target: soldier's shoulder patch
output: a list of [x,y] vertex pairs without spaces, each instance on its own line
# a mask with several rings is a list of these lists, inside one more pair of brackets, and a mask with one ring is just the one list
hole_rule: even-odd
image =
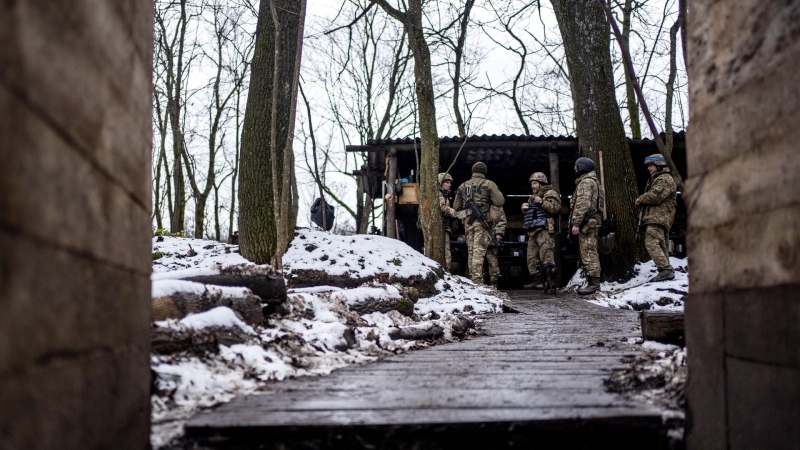
[[655,192],[659,192],[663,191],[664,187],[662,185],[658,184],[656,184],[653,188],[653,189]]

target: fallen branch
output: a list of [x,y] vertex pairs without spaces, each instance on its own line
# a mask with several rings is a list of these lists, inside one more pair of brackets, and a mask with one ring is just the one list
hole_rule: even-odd
[[390,338],[394,340],[414,340],[437,339],[443,336],[443,329],[438,326],[433,326],[427,329],[422,329],[414,327],[407,327],[394,329],[389,332]]

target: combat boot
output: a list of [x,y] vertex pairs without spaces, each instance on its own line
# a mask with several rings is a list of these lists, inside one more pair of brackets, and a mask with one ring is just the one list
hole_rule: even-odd
[[540,275],[534,275],[531,277],[531,281],[529,284],[523,285],[523,289],[543,289],[543,286]]
[[665,269],[661,270],[660,269],[658,274],[649,281],[654,282],[655,282],[671,280],[675,279],[674,270],[670,268],[671,269]]
[[600,277],[595,277],[589,276],[588,279],[587,285],[577,290],[578,294],[582,295],[586,295],[594,293],[599,290],[600,286]]

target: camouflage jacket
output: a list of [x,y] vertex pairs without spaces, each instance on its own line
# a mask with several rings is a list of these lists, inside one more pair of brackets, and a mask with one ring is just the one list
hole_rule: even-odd
[[677,188],[673,178],[667,168],[652,175],[648,183],[645,193],[638,197],[639,204],[644,207],[643,224],[655,224],[664,226],[668,231],[671,227],[674,219],[677,199]]
[[532,194],[529,198],[529,202],[533,202],[536,196],[540,196],[542,200],[541,208],[550,215],[557,215],[561,210],[561,202],[560,195],[548,185],[541,187],[538,192]]
[[450,208],[448,200],[445,196],[441,189],[438,192],[438,197],[440,210],[443,217],[443,230],[451,234],[454,234],[453,230],[455,223],[457,215],[457,211],[451,207]]
[[571,222],[573,226],[581,227],[592,218],[596,219],[598,226],[601,221],[597,209],[599,190],[599,181],[595,172],[593,171],[583,175],[576,180],[576,189],[572,199],[571,216]]
[[488,213],[490,206],[503,206],[505,201],[504,197],[495,183],[489,180],[482,173],[473,173],[471,179],[461,184],[458,189],[459,193],[457,194],[453,204],[454,210],[460,210],[465,204],[462,194],[469,198],[470,197],[467,193],[469,185],[471,192],[471,198],[481,212],[486,216]]
[[496,223],[492,223],[491,238],[489,246],[497,246],[496,236],[499,235],[504,236],[507,226],[507,220],[506,216],[502,207],[491,206],[496,209],[496,213],[491,215],[499,215],[499,219]]

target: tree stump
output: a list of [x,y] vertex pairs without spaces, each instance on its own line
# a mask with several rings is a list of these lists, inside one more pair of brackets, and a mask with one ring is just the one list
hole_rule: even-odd
[[642,332],[642,338],[645,340],[652,340],[664,343],[672,344],[684,346],[684,315],[683,311],[668,310],[649,310],[640,312],[640,316]]

